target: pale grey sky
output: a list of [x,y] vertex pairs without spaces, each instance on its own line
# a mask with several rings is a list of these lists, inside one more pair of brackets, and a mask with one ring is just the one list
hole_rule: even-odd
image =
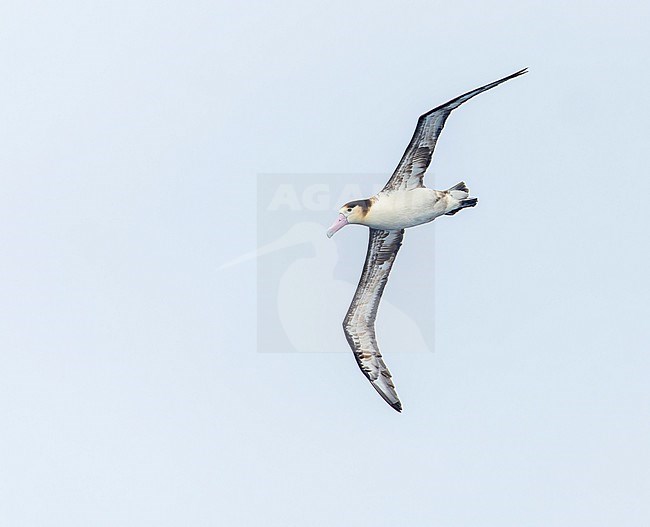
[[[0,142],[0,331],[2,348],[0,374],[0,524],[14,527],[89,526],[264,526],[639,527],[650,524],[650,364],[648,212],[649,32],[648,2],[335,2],[319,5],[301,2],[10,2],[0,3]],[[426,181],[444,189],[463,178],[480,200],[478,207],[408,232],[385,295],[396,305],[405,294],[422,304],[435,301],[434,353],[390,350],[400,328],[380,316],[378,331],[405,409],[401,415],[388,408],[360,374],[337,323],[342,353],[261,353],[256,340],[257,287],[255,261],[220,270],[220,265],[257,248],[257,174],[388,174],[395,167],[421,113],[455,96],[527,66],[531,72],[478,97],[450,115]],[[339,276],[360,273],[366,242],[363,228],[349,228],[338,233]],[[414,275],[436,288],[432,299],[405,288]],[[322,302],[345,311],[350,298],[333,295]]]

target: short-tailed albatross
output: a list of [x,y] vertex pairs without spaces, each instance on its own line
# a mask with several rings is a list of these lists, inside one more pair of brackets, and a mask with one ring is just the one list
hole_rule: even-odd
[[345,204],[339,211],[339,217],[327,232],[328,238],[348,224],[361,224],[369,227],[369,242],[364,266],[354,297],[343,322],[344,333],[361,370],[384,400],[397,411],[401,411],[402,407],[389,371],[382,358],[375,335],[375,320],[378,306],[390,272],[404,236],[404,229],[433,221],[438,216],[455,214],[464,208],[476,206],[478,199],[469,197],[469,190],[463,181],[446,190],[440,191],[426,188],[423,183],[423,176],[430,163],[437,140],[450,113],[469,99],[506,81],[526,73],[526,68],[515,73],[455,98],[422,115],[419,119],[413,136],[395,171],[383,189],[377,194],[367,199],[356,200]]

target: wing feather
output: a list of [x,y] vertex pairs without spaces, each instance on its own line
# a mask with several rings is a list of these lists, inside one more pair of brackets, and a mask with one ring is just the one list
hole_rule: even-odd
[[354,296],[343,323],[344,332],[361,370],[385,401],[399,412],[402,408],[389,371],[384,362],[377,343],[375,331],[375,320],[379,303],[394,261],[403,239],[404,230],[396,231],[377,230],[371,228],[366,258],[361,277]]
[[396,190],[408,190],[424,186],[423,181],[424,174],[431,161],[437,140],[450,113],[456,108],[473,97],[506,81],[526,73],[528,69],[523,69],[519,71],[501,79],[466,93],[447,102],[422,115],[419,119],[413,136],[395,171],[384,188],[384,193]]

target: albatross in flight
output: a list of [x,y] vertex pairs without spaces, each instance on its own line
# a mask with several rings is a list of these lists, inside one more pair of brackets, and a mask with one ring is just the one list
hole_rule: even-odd
[[353,299],[343,322],[344,333],[361,370],[384,400],[394,409],[401,412],[402,407],[389,371],[382,358],[375,335],[375,320],[379,303],[404,235],[404,229],[430,222],[442,215],[453,215],[464,208],[476,206],[478,199],[469,197],[469,190],[463,181],[446,190],[440,191],[426,188],[423,183],[423,176],[430,163],[437,140],[450,113],[469,99],[506,81],[526,73],[526,68],[515,73],[455,98],[422,115],[419,119],[413,136],[395,171],[383,189],[377,194],[367,199],[356,200],[345,204],[339,211],[339,217],[327,232],[328,238],[348,224],[361,224],[369,227],[369,242],[363,270]]

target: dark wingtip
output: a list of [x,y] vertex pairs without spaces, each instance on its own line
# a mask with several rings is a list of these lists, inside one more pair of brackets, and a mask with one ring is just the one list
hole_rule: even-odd
[[519,76],[529,72],[527,67],[498,80],[475,89],[465,93],[421,115],[418,122],[425,119],[432,114],[443,109],[450,112],[468,100],[481,93],[482,93],[518,76]]
[[504,78],[497,82],[502,82],[519,76],[528,73],[528,67],[526,67]]
[[377,385],[374,381],[370,381],[371,384],[388,405],[400,413],[402,410],[402,406],[401,402],[397,396],[397,394],[393,392],[395,401],[393,401],[391,397],[381,389],[381,387]]

